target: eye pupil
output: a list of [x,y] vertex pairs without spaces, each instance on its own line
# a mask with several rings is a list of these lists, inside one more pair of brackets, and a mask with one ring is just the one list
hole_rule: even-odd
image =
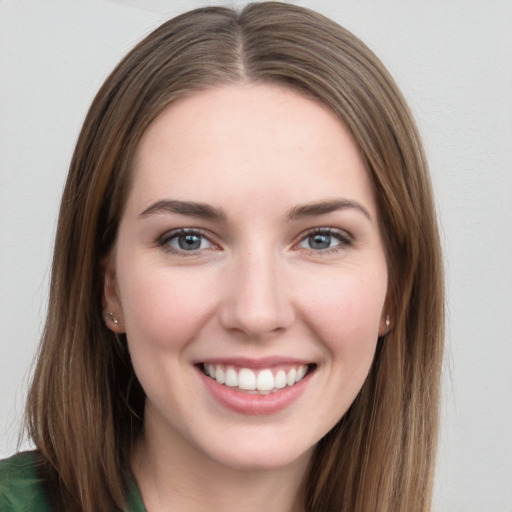
[[193,234],[185,234],[187,235],[182,235],[178,237],[178,243],[179,247],[183,250],[192,250],[199,249],[201,245],[201,237],[197,235]]
[[321,234],[316,234],[309,237],[309,243],[311,248],[316,249],[325,249],[330,247],[331,238],[329,235]]

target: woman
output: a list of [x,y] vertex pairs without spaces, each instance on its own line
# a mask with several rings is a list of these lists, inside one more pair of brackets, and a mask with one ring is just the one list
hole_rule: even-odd
[[263,1],[237,13],[224,7],[191,11],[162,25],[131,51],[110,76],[95,98],[80,134],[63,197],[55,248],[48,317],[27,407],[28,429],[38,451],[3,461],[4,509],[39,506],[59,510],[213,510],[368,511],[429,511],[436,439],[443,324],[442,267],[430,182],[419,138],[406,104],[382,64],[357,38],[323,16],[295,6]]

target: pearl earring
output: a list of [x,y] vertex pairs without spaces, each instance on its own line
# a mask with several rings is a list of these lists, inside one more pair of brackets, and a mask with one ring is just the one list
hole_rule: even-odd
[[117,317],[111,312],[109,312],[108,315],[109,318],[116,326],[119,325],[119,321]]
[[387,315],[385,320],[385,324],[388,329],[390,326],[390,319],[389,315]]

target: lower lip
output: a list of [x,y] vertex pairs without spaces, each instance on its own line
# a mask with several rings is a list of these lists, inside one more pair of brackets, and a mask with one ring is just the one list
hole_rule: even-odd
[[199,369],[197,369],[206,387],[216,401],[226,408],[241,414],[250,415],[268,415],[277,413],[287,408],[301,396],[305,390],[311,376],[310,372],[299,382],[291,386],[266,394],[252,394],[241,391],[237,391],[232,388],[218,383],[213,379],[207,376]]

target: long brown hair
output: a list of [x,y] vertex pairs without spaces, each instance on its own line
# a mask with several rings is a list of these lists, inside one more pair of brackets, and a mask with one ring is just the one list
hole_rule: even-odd
[[130,181],[130,163],[141,134],[167,104],[184,94],[222,84],[246,82],[279,83],[316,98],[328,105],[351,131],[360,148],[374,185],[388,261],[393,330],[379,342],[372,369],[359,395],[343,418],[318,444],[304,483],[304,509],[315,512],[427,512],[430,506],[438,422],[439,387],[444,327],[442,265],[434,205],[426,162],[414,121],[395,83],[375,55],[355,36],[329,19],[307,9],[276,2],[250,4],[240,12],[220,7],[197,9],[166,22],[137,45],[114,70],[97,95],[84,122],[73,157],[61,205],[53,262],[48,314],[27,407],[27,429],[45,461],[48,485],[63,511],[121,510],[126,502],[132,444],[143,424],[144,394],[134,374],[123,336],[116,337],[104,324],[102,308],[102,261],[112,248]]

